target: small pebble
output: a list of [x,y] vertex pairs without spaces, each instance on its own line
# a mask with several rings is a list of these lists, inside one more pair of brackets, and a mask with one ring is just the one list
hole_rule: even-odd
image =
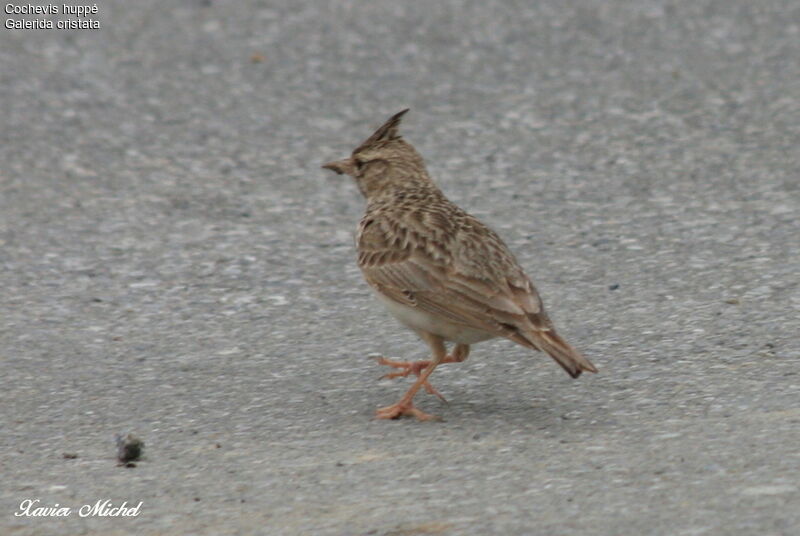
[[118,460],[123,464],[139,459],[141,457],[144,447],[144,442],[133,434],[129,434],[124,435],[120,434],[116,434],[117,455]]

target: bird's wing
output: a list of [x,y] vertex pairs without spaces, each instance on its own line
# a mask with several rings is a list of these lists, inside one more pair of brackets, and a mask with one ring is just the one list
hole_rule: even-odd
[[508,249],[496,234],[470,216],[468,225],[452,226],[452,222],[436,221],[438,216],[429,214],[410,222],[386,218],[365,218],[361,224],[358,237],[359,265],[368,283],[388,298],[446,318],[453,322],[512,339],[531,347],[530,342],[519,340],[519,332],[532,329],[549,330],[550,325],[537,292]]

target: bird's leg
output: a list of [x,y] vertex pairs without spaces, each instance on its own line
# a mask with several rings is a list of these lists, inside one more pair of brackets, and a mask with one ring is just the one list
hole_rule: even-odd
[[438,420],[438,417],[425,413],[418,409],[413,404],[413,399],[420,388],[426,385],[431,386],[428,382],[428,378],[439,364],[445,360],[446,356],[446,349],[443,340],[438,336],[424,332],[420,336],[430,345],[432,352],[432,359],[427,362],[425,366],[420,368],[420,374],[416,381],[400,400],[400,401],[393,405],[378,409],[376,413],[376,418],[383,419],[394,419],[404,416],[413,416],[420,420]]
[[[412,362],[408,361],[395,361],[381,357],[377,359],[379,365],[388,366],[401,369],[400,371],[387,373],[380,379],[391,379],[401,377],[407,377],[412,373],[419,378],[422,372],[432,362],[428,360],[424,360]],[[451,354],[446,356],[440,363],[449,363],[462,362],[468,357],[470,348],[465,344],[456,344]],[[435,395],[445,402],[447,401],[430,383],[426,381],[423,386],[429,394]]]
[[430,360],[413,361],[396,361],[388,359],[384,357],[380,357],[376,359],[379,365],[388,366],[401,369],[403,370],[395,372],[391,372],[384,375],[379,379],[391,379],[401,377],[407,377],[412,373],[419,378],[422,370],[430,364]]
[[[431,362],[430,360],[424,360],[412,362],[408,361],[394,361],[381,357],[377,359],[379,365],[394,367],[402,370],[395,372],[386,373],[379,379],[391,379],[401,377],[406,377],[413,373],[415,376],[420,377],[423,370],[429,366]],[[446,403],[447,401],[443,395],[436,390],[428,381],[424,381],[423,386],[428,393],[436,396]]]

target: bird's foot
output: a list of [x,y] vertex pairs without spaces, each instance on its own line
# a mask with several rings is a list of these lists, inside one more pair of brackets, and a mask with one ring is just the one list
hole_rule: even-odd
[[401,401],[388,407],[379,408],[376,412],[376,419],[398,419],[405,416],[412,416],[421,421],[443,420],[440,417],[423,412],[414,406],[413,403]]
[[[408,377],[412,372],[415,376],[419,377],[424,369],[430,365],[430,361],[425,360],[412,362],[404,361],[394,361],[381,357],[377,359],[379,365],[394,367],[403,370],[388,373],[382,376],[381,379],[391,379],[401,377]],[[440,393],[426,380],[422,385],[429,394],[433,394],[446,403],[448,403],[444,396]]]

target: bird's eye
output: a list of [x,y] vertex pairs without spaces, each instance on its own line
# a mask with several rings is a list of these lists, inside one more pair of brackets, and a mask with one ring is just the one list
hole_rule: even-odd
[[364,162],[361,160],[356,159],[355,162],[355,166],[357,170],[361,170],[364,166]]

